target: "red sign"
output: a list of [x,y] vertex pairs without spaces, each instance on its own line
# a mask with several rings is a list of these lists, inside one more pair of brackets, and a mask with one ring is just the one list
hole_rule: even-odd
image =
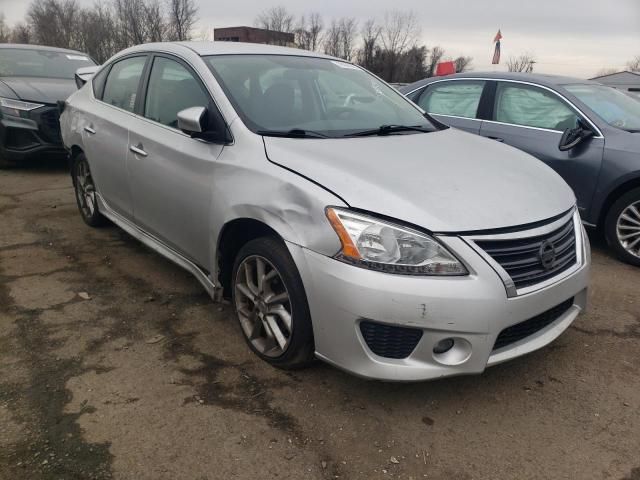
[[441,62],[437,64],[436,71],[436,76],[440,76],[454,74],[456,73],[455,64],[453,61],[444,61],[446,62]]

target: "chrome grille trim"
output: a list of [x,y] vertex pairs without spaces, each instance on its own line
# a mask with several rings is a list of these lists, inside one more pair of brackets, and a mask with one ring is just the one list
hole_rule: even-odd
[[[546,225],[526,230],[501,234],[464,236],[463,238],[469,246],[475,250],[497,273],[503,281],[508,297],[515,297],[527,294],[542,289],[559,281],[571,275],[582,267],[584,263],[584,242],[582,234],[582,226],[578,211],[574,208],[564,216]],[[558,231],[571,222],[573,229],[573,234],[575,241],[575,262],[570,266],[552,277],[537,283],[518,288],[510,275],[501,264],[480,246],[477,242],[509,240],[521,240],[548,235]]]

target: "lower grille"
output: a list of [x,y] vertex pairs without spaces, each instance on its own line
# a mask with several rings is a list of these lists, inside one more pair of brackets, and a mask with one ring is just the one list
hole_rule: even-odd
[[529,336],[534,334],[548,326],[558,319],[572,307],[573,303],[573,297],[563,303],[544,312],[530,319],[504,329],[497,337],[493,350],[496,350],[517,342]]
[[573,218],[561,227],[547,234],[533,237],[501,240],[477,240],[476,244],[495,260],[507,273],[511,278],[516,288],[520,289],[543,282],[571,268],[577,263],[576,239],[574,222]]
[[423,334],[422,330],[383,324],[366,320],[360,323],[361,332],[366,343],[370,350],[377,355],[385,358],[400,359],[408,357],[413,351],[417,345]]

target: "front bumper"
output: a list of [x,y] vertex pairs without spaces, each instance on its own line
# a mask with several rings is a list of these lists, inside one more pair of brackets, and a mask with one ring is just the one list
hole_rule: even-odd
[[[588,242],[582,228],[578,226],[580,234],[578,243],[582,253],[579,264],[565,278],[535,291],[513,297],[508,297],[504,282],[488,262],[479,255],[466,240],[458,237],[440,237],[441,241],[466,262],[471,274],[464,277],[415,277],[385,274],[352,266],[290,243],[288,247],[299,269],[306,291],[312,318],[317,357],[361,377],[395,381],[415,381],[457,375],[482,373],[487,366],[509,360],[543,347],[559,336],[586,307],[590,262]],[[361,321],[373,321],[382,324],[422,330],[418,344],[406,358],[395,359],[375,355],[364,339],[360,325]],[[498,335],[506,328],[533,318],[569,300],[571,305],[549,324],[520,340],[499,349],[493,349]],[[434,348],[439,341],[452,338],[456,341],[454,348],[444,355],[434,354]]]
[[51,105],[46,105],[28,112],[28,116],[18,118],[10,116],[0,116],[0,158],[13,163],[18,163],[42,156],[48,156],[63,157],[67,155],[62,142],[59,121],[59,114],[57,106]]

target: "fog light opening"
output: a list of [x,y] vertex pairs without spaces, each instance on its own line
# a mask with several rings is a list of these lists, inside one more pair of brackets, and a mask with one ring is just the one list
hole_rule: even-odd
[[433,353],[437,355],[443,354],[447,352],[452,349],[455,343],[454,339],[450,338],[446,338],[446,339],[441,340],[435,345],[433,349]]

